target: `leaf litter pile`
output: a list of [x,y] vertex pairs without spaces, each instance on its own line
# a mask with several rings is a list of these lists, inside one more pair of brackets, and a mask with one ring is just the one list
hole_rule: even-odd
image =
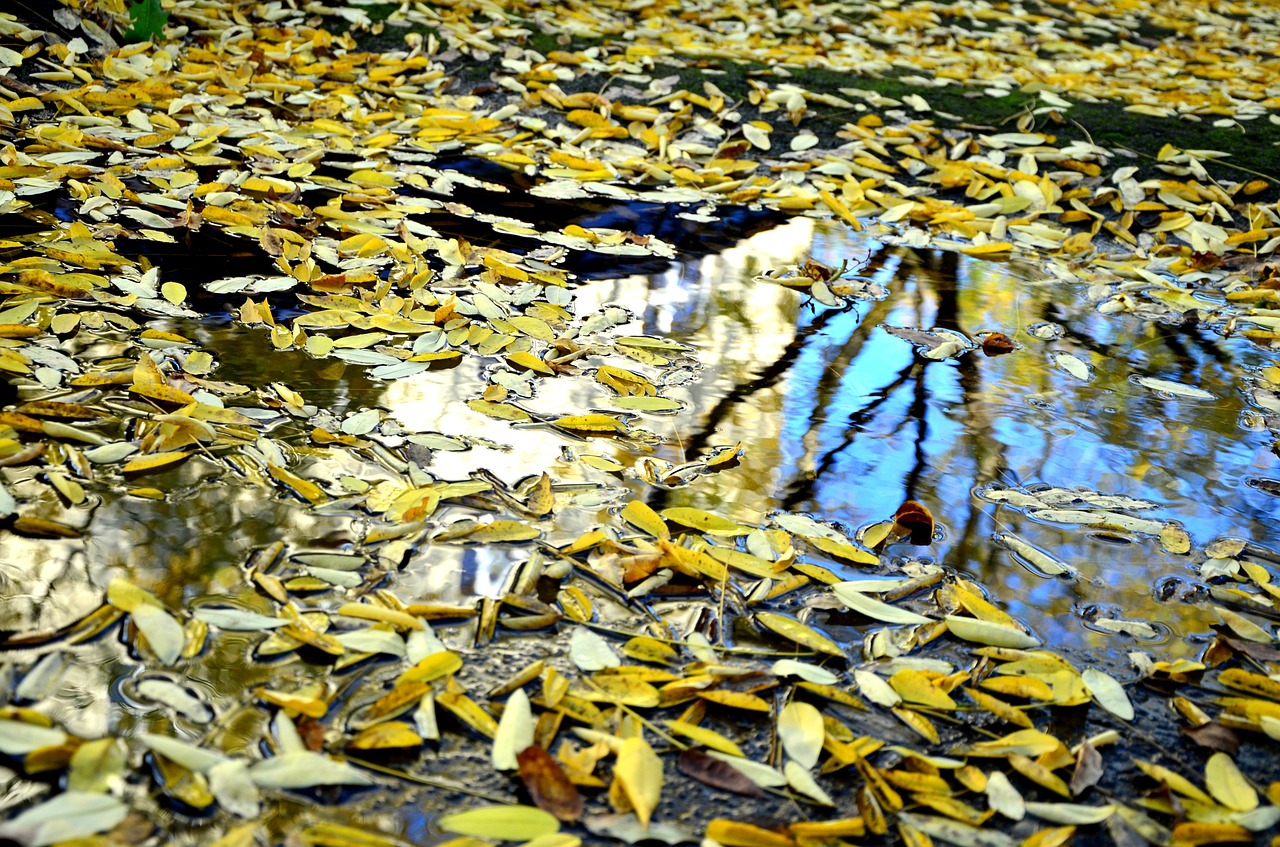
[[[680,465],[610,455],[660,445],[684,406],[664,393],[698,372],[697,351],[678,339],[643,334],[624,305],[576,310],[573,256],[672,258],[677,250],[653,234],[524,220],[458,202],[460,188],[487,191],[499,210],[513,187],[443,166],[465,156],[520,174],[534,199],[682,204],[683,216],[712,226],[735,204],[838,220],[888,243],[1034,261],[1050,276],[1083,283],[1099,311],[1198,324],[1270,349],[1280,333],[1276,178],[1221,150],[1163,144],[1148,153],[1098,142],[1073,115],[1104,102],[1118,115],[1264,140],[1280,120],[1280,16],[1274,6],[1237,3],[870,3],[862,5],[678,3],[352,5],[66,0],[28,20],[0,14],[0,260],[0,368],[18,396],[0,415],[3,531],[62,545],[93,538],[92,509],[105,497],[162,503],[188,472],[295,504],[298,520],[194,603],[98,567],[100,606],[49,626],[37,597],[21,593],[24,563],[5,562],[6,633],[0,724],[7,806],[0,836],[25,845],[170,843],[354,845],[687,841],[748,847],[884,843],[1046,847],[1069,843],[1188,845],[1271,841],[1280,818],[1280,666],[1275,562],[1252,541],[1191,539],[1177,524],[1132,517],[1139,504],[1106,492],[985,488],[976,495],[1050,521],[1122,527],[1199,561],[1220,621],[1196,661],[1134,653],[1112,665],[1059,654],[955,569],[882,551],[934,537],[929,504],[909,503],[856,530],[787,511],[749,522],[684,506],[654,511],[642,494],[734,472],[742,445],[722,444]],[[226,302],[266,357],[296,351],[386,383],[469,363],[485,377],[467,412],[561,437],[578,475],[568,482],[539,467],[438,478],[431,457],[477,446],[468,432],[424,432],[373,407],[340,416],[308,400],[308,386],[223,381],[199,323]],[[499,594],[451,604],[397,594],[396,571],[415,552],[435,545],[516,549],[517,562]],[[166,259],[210,233],[258,258],[257,271],[183,282],[166,275]],[[855,271],[809,263],[760,278],[804,290],[821,309],[883,294]],[[83,735],[67,702],[105,698],[106,689],[63,691],[73,667],[106,651],[122,701],[104,731]],[[1280,432],[1280,367],[1267,368],[1245,388],[1264,425]],[[978,344],[954,333],[896,329],[929,359],[963,355]],[[537,394],[561,379],[596,385],[594,407],[546,409]],[[1049,579],[1072,579],[1070,567],[1009,533],[996,540]],[[302,532],[316,521],[346,521],[354,542],[328,551]],[[388,798],[408,790],[431,828],[409,836]],[[943,106],[956,101],[1019,104],[991,123]],[[1146,388],[1194,401],[1208,393],[1180,382],[1148,378]],[[209,690],[239,663],[262,684]],[[438,231],[445,217],[495,236],[471,240]],[[837,620],[863,637],[841,643],[822,630]],[[986,353],[1010,352],[1008,338],[986,338]]]

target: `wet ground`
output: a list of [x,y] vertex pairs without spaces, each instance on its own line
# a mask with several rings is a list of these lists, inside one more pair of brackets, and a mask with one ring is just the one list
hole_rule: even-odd
[[[284,381],[338,416],[367,407],[383,408],[430,446],[428,470],[442,479],[459,479],[482,468],[511,483],[535,468],[551,471],[572,507],[561,509],[545,540],[561,543],[592,527],[602,510],[639,496],[656,509],[689,505],[754,524],[780,508],[835,522],[853,533],[885,520],[907,499],[922,502],[938,519],[935,537],[888,547],[886,559],[934,561],[978,580],[997,602],[1064,654],[1129,679],[1128,651],[1143,650],[1158,658],[1195,657],[1219,620],[1201,571],[1205,546],[1226,538],[1247,541],[1254,559],[1275,561],[1267,540],[1277,537],[1271,441],[1243,392],[1244,378],[1267,362],[1249,346],[1202,328],[1097,313],[1081,286],[1056,281],[1028,264],[980,262],[949,253],[889,246],[829,224],[797,219],[720,252],[684,256],[661,273],[584,281],[577,290],[577,314],[622,303],[635,315],[635,332],[679,339],[695,348],[698,366],[675,370],[664,393],[687,404],[678,415],[645,414],[646,442],[583,438],[491,420],[454,401],[474,395],[486,384],[483,359],[393,382],[370,379],[362,368],[276,351],[264,368],[265,335],[221,319],[174,324],[222,361],[221,378],[256,385]],[[222,467],[193,461],[157,480],[171,493],[161,502],[110,492],[76,509],[48,498],[44,515],[87,529],[84,539],[52,540],[5,535],[0,560],[31,564],[11,571],[2,629],[48,632],[84,616],[101,602],[101,585],[123,572],[177,609],[214,602],[271,612],[263,597],[242,591],[242,566],[266,545],[281,541],[294,557],[309,551],[359,551],[360,514],[340,506],[310,511],[289,498],[269,497]],[[183,678],[135,665],[114,636],[69,651],[52,717],[84,737],[124,734],[174,721],[203,732],[223,750],[249,749],[266,729],[251,692],[257,685],[294,690],[327,678],[325,665],[262,654],[258,637],[227,634]],[[458,603],[501,594],[528,553],[523,547],[423,544],[372,561],[386,576],[361,588],[386,587],[405,602]],[[507,780],[479,763],[474,742],[462,739],[429,753],[428,787],[390,805],[377,793],[328,812],[280,804],[274,821],[375,819],[412,840],[424,839],[432,804],[460,800],[441,785],[501,795]],[[808,257],[832,266],[854,258],[869,298],[833,308],[759,275]],[[521,665],[523,635],[506,633],[477,653],[474,622],[438,625],[443,641],[468,655],[468,686],[483,689]],[[979,349],[937,361],[888,328],[1007,334],[1017,349],[989,357]],[[664,475],[710,446],[737,443],[746,448],[737,465],[688,485],[641,484],[635,471]],[[548,380],[524,403],[530,411],[587,410],[600,393],[583,379]],[[796,596],[778,602],[853,646],[879,627]],[[314,458],[282,420],[276,433],[316,478],[368,477],[376,466]],[[1132,749],[1154,751],[1174,745],[1157,693],[1134,695],[1152,719]],[[147,698],[144,682],[154,677],[184,686],[201,705],[183,713]],[[339,676],[353,696],[334,707],[348,712],[360,687],[387,675],[376,665]],[[1191,556],[1167,551],[1158,534],[1170,520],[1185,528],[1192,540]],[[702,601],[656,595],[648,607],[673,620]],[[1150,389],[1142,377],[1199,388],[1195,396]],[[902,729],[882,721],[863,730],[909,742]],[[787,815],[742,800],[738,815]],[[1057,491],[1056,513],[1025,502]],[[614,460],[632,475],[607,471],[585,459]],[[679,802],[668,811],[677,824],[689,811]],[[13,492],[23,495],[22,471],[11,476]],[[189,810],[155,811],[194,822]],[[1067,572],[1046,573],[1043,555]],[[443,522],[467,510],[448,506]],[[614,622],[602,601],[600,622]]]

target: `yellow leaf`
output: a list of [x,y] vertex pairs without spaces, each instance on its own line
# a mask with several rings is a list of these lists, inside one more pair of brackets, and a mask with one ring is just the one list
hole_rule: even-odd
[[591,677],[594,686],[571,691],[573,695],[590,702],[605,702],[650,709],[659,705],[661,698],[657,689],[644,680],[621,674],[597,674]]
[[768,612],[758,612],[755,619],[763,626],[778,635],[814,651],[844,658],[844,651],[832,640],[813,629],[787,616]]
[[669,528],[663,520],[653,509],[643,502],[638,500],[632,500],[621,510],[620,515],[625,521],[651,536],[663,539],[671,538]]
[[682,507],[668,508],[662,512],[662,517],[675,522],[698,530],[708,535],[719,536],[738,536],[747,534],[752,531],[752,527],[745,526],[700,509]]
[[939,744],[940,738],[935,726],[925,716],[906,708],[896,707],[891,710],[894,715],[912,730],[932,744]]
[[435,535],[434,540],[438,542],[459,540],[475,543],[487,543],[528,540],[539,537],[540,532],[537,528],[523,522],[507,519],[499,519],[486,524],[477,523],[472,521],[461,521],[454,527],[448,527]]
[[984,679],[980,682],[982,688],[999,694],[1037,700],[1048,701],[1053,699],[1053,691],[1049,684],[1040,679],[1034,677],[1014,676],[997,676]]
[[1206,787],[1215,800],[1230,809],[1241,812],[1247,812],[1257,808],[1259,801],[1257,793],[1240,771],[1230,756],[1223,752],[1215,752],[1208,760],[1205,770]]
[[255,690],[255,695],[261,700],[285,709],[290,709],[312,718],[321,718],[328,712],[328,702],[320,698],[289,692],[276,691],[260,687]]
[[151,383],[135,384],[130,387],[129,391],[157,401],[183,406],[195,403],[195,398],[186,392],[163,383]]
[[497,735],[498,723],[492,716],[466,695],[452,691],[440,692],[436,697],[436,703],[475,730],[491,740]]
[[325,502],[328,498],[319,486],[292,473],[285,469],[274,464],[268,463],[268,472],[275,479],[285,485],[305,500],[315,505]]
[[646,831],[652,815],[660,800],[663,778],[662,762],[643,737],[637,736],[626,739],[618,752],[613,775]]
[[409,724],[398,721],[389,721],[361,731],[348,742],[347,749],[371,751],[420,747],[424,741]]
[[660,664],[676,664],[679,660],[679,653],[666,643],[646,636],[638,636],[629,640],[621,649],[624,654],[633,659]]
[[905,702],[937,709],[950,710],[957,708],[955,701],[924,672],[909,668],[905,668],[892,675],[888,681],[890,686],[902,697]]
[[1000,699],[976,690],[966,689],[965,693],[972,699],[977,706],[990,712],[997,717],[1005,721],[1024,728],[1033,728],[1032,721],[1025,713]]
[[999,242],[990,242],[986,244],[978,245],[962,248],[960,252],[972,256],[976,256],[988,258],[1007,254],[1012,250],[1013,246],[1010,242],[1001,241]]
[[874,565],[879,564],[879,557],[875,554],[852,545],[824,537],[805,537],[806,542],[829,555],[860,565]]
[[402,672],[396,681],[396,687],[403,686],[416,682],[426,683],[450,674],[454,673],[462,667],[463,663],[459,655],[450,651],[441,651],[429,655],[425,657],[412,667]]
[[702,699],[727,707],[766,713],[772,711],[769,702],[753,694],[736,691],[712,689],[713,690],[697,691],[696,695]]
[[609,432],[624,433],[628,431],[627,425],[620,420],[611,416],[602,414],[565,415],[551,422],[551,424],[559,428],[577,432],[607,433]]
[[978,742],[970,746],[967,751],[970,755],[985,756],[1003,756],[1016,753],[1028,756],[1036,756],[1055,750],[1063,743],[1052,735],[1035,729],[1018,730],[1002,738],[989,741]]
[[746,552],[727,547],[710,547],[705,551],[708,555],[731,568],[762,578],[777,579],[780,575],[780,570],[774,563]]
[[725,847],[794,847],[795,842],[788,836],[750,824],[724,819],[714,819],[707,824],[706,833],[708,839]]
[[124,474],[140,475],[168,468],[184,460],[193,454],[190,450],[176,450],[159,453],[146,454],[130,461],[121,469]]
[[518,351],[511,354],[507,357],[507,362],[517,369],[524,369],[547,375],[553,375],[554,371],[541,359],[528,351]]
[[527,422],[532,420],[531,416],[523,410],[510,404],[478,399],[467,400],[467,405],[474,410],[489,417],[516,422]]
[[470,810],[442,817],[436,823],[444,831],[473,837],[515,841],[526,841],[559,832],[559,823],[553,815],[538,808],[520,805],[494,805]]
[[668,720],[663,723],[669,732],[689,739],[702,746],[738,757],[744,757],[744,753],[736,743],[713,730],[678,720]]
[[1064,797],[1071,798],[1071,793],[1066,783],[1047,768],[1026,756],[1018,753],[1010,753],[1007,758],[1011,766],[1028,779]]

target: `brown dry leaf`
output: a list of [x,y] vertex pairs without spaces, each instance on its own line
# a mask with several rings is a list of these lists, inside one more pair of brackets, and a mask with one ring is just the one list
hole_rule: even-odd
[[1091,787],[1097,784],[1104,772],[1104,764],[1102,756],[1090,742],[1087,740],[1081,744],[1076,764],[1069,786],[1072,796],[1078,796]]
[[566,823],[578,820],[584,812],[584,803],[576,787],[569,780],[560,766],[543,748],[533,745],[517,753],[517,761],[519,776],[536,805]]
[[762,798],[767,796],[750,778],[728,763],[712,757],[696,749],[691,748],[682,752],[676,761],[680,772],[709,786],[751,797]]

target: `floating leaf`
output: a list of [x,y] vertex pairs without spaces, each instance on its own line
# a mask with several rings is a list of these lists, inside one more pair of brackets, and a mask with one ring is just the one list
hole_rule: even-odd
[[210,790],[219,805],[234,815],[245,818],[252,818],[258,816],[260,809],[260,794],[250,775],[246,764],[238,760],[228,760],[211,767],[207,774]]
[[1039,639],[1021,630],[994,622],[959,616],[949,615],[944,617],[948,630],[963,640],[1000,647],[1023,649],[1035,648],[1041,644]]
[[534,734],[533,718],[529,700],[523,689],[517,688],[510,696],[503,711],[494,740],[492,751],[492,762],[496,770],[514,770],[518,767],[517,754],[532,745]]
[[917,624],[932,623],[931,619],[919,614],[873,599],[858,589],[858,582],[845,582],[832,585],[832,592],[849,608],[869,618],[886,623],[905,624]]
[[111,829],[124,820],[128,813],[128,806],[118,798],[105,794],[76,791],[67,791],[26,810],[10,820],[0,824],[0,837],[13,840],[30,847],[39,847],[86,838]]
[[643,826],[647,828],[652,815],[660,800],[663,781],[662,761],[643,738],[638,736],[626,739],[618,752],[614,772],[614,780],[620,787]]
[[819,786],[810,773],[796,761],[788,761],[784,766],[784,773],[789,787],[795,792],[811,802],[826,806],[834,806],[835,804],[831,797]]
[[298,789],[326,785],[343,785],[360,786],[373,784],[370,778],[352,766],[321,754],[307,751],[292,751],[257,762],[248,769],[254,785],[265,788]]
[[472,809],[438,818],[437,824],[443,831],[469,836],[501,840],[526,841],[552,834],[559,830],[559,823],[553,815],[539,808],[520,805],[495,805]]
[[144,603],[137,606],[130,612],[131,619],[144,636],[161,663],[165,665],[172,665],[181,657],[186,640],[185,632],[181,624],[171,615],[159,606]]
[[825,732],[821,713],[813,706],[805,702],[792,700],[780,713],[777,720],[777,733],[788,756],[807,770],[815,766],[822,749]]
[[1087,668],[1081,674],[1084,682],[1090,693],[1101,706],[1122,720],[1131,721],[1134,717],[1134,709],[1132,704],[1120,683],[1106,673],[1095,668]]
[[144,475],[169,468],[185,460],[192,455],[192,451],[184,450],[176,450],[166,452],[143,455],[123,465],[122,472],[129,475]]
[[1211,400],[1216,398],[1213,394],[1200,388],[1162,379],[1149,377],[1134,377],[1133,381],[1137,384],[1152,390],[1184,398],[1202,400]]
[[68,737],[65,732],[54,728],[0,717],[0,753],[11,756],[23,756],[38,749],[62,745],[67,741]]
[[875,704],[889,708],[899,705],[902,701],[902,697],[883,679],[873,672],[858,669],[853,671],[855,681],[864,697]]
[[583,815],[584,805],[578,790],[568,778],[558,763],[544,750],[537,746],[529,746],[517,753],[517,763],[520,778],[537,806],[565,822],[575,821]]
[[1238,768],[1230,756],[1222,752],[1217,752],[1210,756],[1205,768],[1205,784],[1212,797],[1225,807],[1242,812],[1247,812],[1257,808],[1259,800],[1256,792]]
[[552,421],[553,425],[559,428],[577,432],[596,433],[625,433],[629,430],[623,421],[608,415],[598,414],[586,414],[584,415],[566,415]]
[[691,508],[678,507],[666,509],[662,513],[662,518],[696,529],[704,534],[716,536],[735,536],[744,535],[752,531],[752,527],[745,526],[702,510]]
[[622,662],[607,642],[600,636],[588,629],[579,627],[572,634],[570,644],[570,656],[574,663],[582,670],[590,672],[612,667],[618,667]]
[[1103,822],[1115,812],[1114,805],[1090,806],[1068,803],[1026,802],[1026,809],[1030,814],[1053,823],[1077,825],[1090,825]]
[[666,539],[670,537],[670,532],[664,520],[651,508],[640,500],[632,500],[620,511],[620,516],[628,523],[653,537]]
[[843,658],[844,653],[836,643],[815,630],[791,618],[774,613],[758,612],[755,619],[763,626],[776,634],[811,650]]
[[362,730],[350,739],[346,746],[349,751],[373,752],[383,750],[397,750],[421,747],[423,739],[409,724],[398,721],[388,721]]

